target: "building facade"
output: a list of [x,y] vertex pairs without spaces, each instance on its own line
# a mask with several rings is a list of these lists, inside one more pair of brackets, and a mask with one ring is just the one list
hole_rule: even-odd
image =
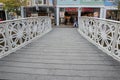
[[105,6],[106,16],[105,14],[106,18],[107,19],[118,20],[118,17],[120,20],[120,16],[119,18],[117,14],[118,9],[117,11],[117,6],[115,5],[117,5],[115,1],[116,0],[105,0],[104,4]]
[[24,7],[23,8],[21,12],[23,18],[24,17],[29,17],[33,16],[31,17],[38,16],[51,16],[54,12],[53,4],[53,0],[28,0],[28,4],[27,2],[28,5]]
[[115,4],[114,6],[114,0],[56,0],[56,8],[55,6],[56,10],[56,23],[57,25],[67,23],[67,24],[71,24],[72,21],[70,19],[73,17],[88,16],[92,17],[107,18],[108,16],[109,10],[115,10],[117,9]]
[[[47,14],[53,16],[54,16],[56,25],[63,24],[70,24],[74,22],[70,20],[72,19],[70,18],[77,17],[86,16],[95,17],[104,18],[111,19],[115,19],[117,15],[116,14],[117,7],[116,6],[114,3],[114,0],[27,0],[29,1],[29,5],[31,6],[35,6],[37,10],[37,7],[40,12],[46,12],[44,13],[39,13],[41,14],[45,14],[49,13],[51,14]],[[42,7],[48,7],[48,6],[53,8],[51,12],[50,10],[45,8],[44,10],[46,11],[40,11],[44,8],[39,8]],[[35,12],[34,10],[33,12]],[[51,13],[52,12],[52,15]],[[114,16],[111,16],[112,15]]]
[[6,20],[6,17],[5,10],[3,10],[3,8],[4,4],[2,3],[0,3],[0,21],[5,20]]
[[34,6],[39,5],[40,6],[44,5],[51,6],[53,5],[53,0],[28,0],[28,6]]

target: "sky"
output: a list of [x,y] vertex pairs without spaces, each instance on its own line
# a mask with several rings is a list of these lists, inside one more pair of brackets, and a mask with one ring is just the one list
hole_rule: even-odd
[[53,0],[49,0],[49,4],[52,5],[53,4]]

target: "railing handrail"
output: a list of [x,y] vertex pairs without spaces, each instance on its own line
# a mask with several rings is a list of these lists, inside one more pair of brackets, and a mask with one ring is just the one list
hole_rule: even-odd
[[33,19],[41,17],[46,17],[50,18],[47,16],[40,16],[36,17],[31,17],[21,18],[9,20],[5,20],[0,22],[1,23],[9,22],[14,21],[25,20],[29,19]]
[[99,20],[111,22],[120,24],[120,21],[107,19],[103,18],[99,18],[93,17],[82,16],[81,18],[85,18],[85,17],[90,19],[94,19]]
[[120,22],[118,21],[111,20],[98,18],[88,17],[80,17],[79,20],[79,26],[78,30],[80,33],[81,34],[87,39],[103,51],[114,58],[120,61]]
[[31,42],[36,39],[40,37],[48,32],[52,29],[51,26],[51,19],[49,17],[45,16],[42,16],[38,17],[31,17],[18,19],[3,21],[0,22],[0,58],[1,58],[13,52],[14,52],[22,47],[23,47]]

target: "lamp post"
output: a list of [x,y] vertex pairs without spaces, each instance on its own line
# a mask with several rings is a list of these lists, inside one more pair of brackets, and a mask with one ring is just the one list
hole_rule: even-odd
[[37,17],[39,14],[39,5],[37,4],[39,4],[38,0],[35,0],[35,6],[37,13]]
[[[25,17],[24,14],[24,6],[21,6],[20,10],[21,8],[21,17],[24,18]],[[23,0],[20,0],[21,4],[23,3]]]
[[35,6],[37,11],[39,11],[38,0],[35,0]]

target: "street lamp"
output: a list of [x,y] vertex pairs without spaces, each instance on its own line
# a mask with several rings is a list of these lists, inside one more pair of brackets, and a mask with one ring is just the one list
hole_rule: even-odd
[[[21,9],[21,17],[24,18],[24,7],[22,5],[20,9]],[[23,3],[23,0],[20,0],[21,4]]]
[[35,6],[37,11],[39,11],[38,0],[35,0]]

